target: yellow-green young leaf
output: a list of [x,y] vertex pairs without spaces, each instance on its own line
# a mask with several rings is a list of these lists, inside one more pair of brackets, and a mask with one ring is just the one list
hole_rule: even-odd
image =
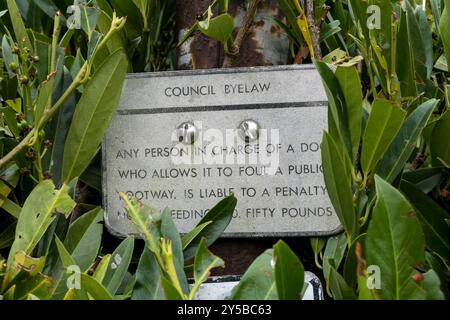
[[44,234],[58,213],[68,216],[75,206],[75,202],[71,198],[68,193],[69,187],[64,184],[60,190],[56,190],[54,184],[49,179],[38,184],[26,200],[17,223],[16,234],[16,238],[10,251],[8,261],[8,265],[10,265],[16,252],[23,250],[25,253],[30,254]]
[[76,107],[66,141],[64,152],[62,174],[64,181],[70,181],[74,178],[80,176],[89,165],[95,154],[118,104],[127,68],[126,57],[122,51],[117,51],[108,57],[105,62],[101,65],[87,85],[79,102]]
[[446,58],[447,59],[447,63],[450,64],[450,5],[449,1],[443,1],[445,2],[445,6],[443,12],[441,16],[440,25],[440,36],[444,45],[444,49]]
[[348,124],[352,147],[352,162],[355,161],[359,148],[361,135],[361,131],[363,110],[362,106],[363,100],[360,78],[356,67],[352,66],[353,67],[338,67],[335,74],[338,81],[342,89],[345,100],[346,113],[348,118]]
[[347,234],[351,237],[357,231],[357,219],[353,205],[353,196],[351,187],[351,174],[348,170],[341,155],[341,151],[337,148],[336,144],[331,136],[326,132],[324,132],[322,146],[321,150],[322,158],[324,179],[325,181],[330,199],[342,225]]
[[111,254],[108,254],[103,257],[98,265],[95,270],[93,276],[99,283],[102,283],[110,263],[111,258]]
[[281,240],[274,245],[273,251],[275,263],[275,282],[278,294],[279,300],[301,300],[302,298],[304,286],[304,268],[301,262],[294,252],[289,247],[286,243]]
[[14,300],[15,291],[16,287],[16,285],[11,286],[2,296],[2,299],[5,300]]
[[203,24],[203,26],[199,23],[198,27],[201,32],[207,36],[211,38],[220,42],[224,43],[231,38],[234,27],[234,21],[232,17],[228,14],[222,14],[208,21],[210,22]]
[[15,0],[7,0],[8,9],[11,19],[12,24],[16,39],[20,46],[24,46],[32,50],[33,48],[32,44],[29,38],[23,21],[18,7]]
[[34,276],[42,272],[45,266],[45,257],[35,258],[30,256],[23,251],[19,251],[15,254],[11,269],[13,273],[18,272],[22,270],[30,270],[26,272],[28,272],[30,276]]
[[415,281],[414,276],[419,272],[415,269],[425,264],[425,239],[420,223],[412,207],[400,192],[378,176],[375,177],[377,201],[372,214],[372,218],[367,233],[367,237],[365,241],[367,264],[379,266],[381,274],[380,293],[381,298],[390,300],[405,299],[425,299],[425,293],[419,281]]
[[49,299],[51,295],[52,279],[42,274],[45,264],[45,257],[33,258],[25,253],[24,251],[18,251],[14,258],[10,272],[7,276],[8,281],[4,282],[2,290],[7,290],[12,287],[14,287],[14,300],[23,300],[28,299],[32,295],[40,299]]
[[239,283],[232,291],[230,299],[235,300],[274,300],[278,299],[277,291],[275,283],[274,270],[273,250],[269,249],[259,256],[250,266],[243,276]]
[[373,103],[371,112],[368,119],[364,135],[362,148],[361,161],[363,171],[366,177],[376,166],[386,151],[397,134],[402,124],[406,114],[400,107],[393,104],[387,100],[376,99]]

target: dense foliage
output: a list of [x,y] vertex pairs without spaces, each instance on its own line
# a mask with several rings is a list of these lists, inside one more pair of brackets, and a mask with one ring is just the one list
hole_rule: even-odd
[[[144,252],[136,252],[134,236],[127,238],[112,252],[106,252],[102,244],[103,214],[99,201],[89,201],[82,194],[83,185],[101,191],[98,155],[101,141],[117,105],[126,72],[171,70],[175,65],[174,0],[93,0],[88,2],[63,0],[6,0],[0,4],[0,103],[0,298],[6,299],[193,299],[213,268],[222,267],[225,262],[207,249],[229,225],[237,199],[233,196],[224,199],[208,212],[192,231],[181,237],[168,211],[154,209],[121,195],[136,232],[145,242]],[[330,198],[344,229],[339,236],[311,239],[311,246],[317,266],[322,269],[328,295],[336,299],[448,299],[450,247],[449,229],[450,193],[450,93],[448,62],[450,58],[450,4],[448,0],[421,1],[360,0],[278,0],[286,19],[275,21],[288,35],[292,63],[314,63],[322,78],[329,100],[329,126],[323,136],[322,157],[324,176]],[[304,292],[304,268],[301,261],[282,240],[254,261],[232,292],[231,299],[300,299]],[[238,54],[240,33],[233,35],[234,22],[228,11],[228,0],[212,1],[210,9],[201,14],[180,43],[197,31],[220,43],[229,57]],[[250,9],[258,1],[248,1]]]

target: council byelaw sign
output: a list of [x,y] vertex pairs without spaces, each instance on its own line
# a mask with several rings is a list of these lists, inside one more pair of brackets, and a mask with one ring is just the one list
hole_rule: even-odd
[[103,143],[103,191],[107,226],[115,235],[122,236],[134,233],[118,192],[124,192],[150,206],[162,209],[168,207],[181,233],[188,232],[221,199],[233,193],[239,199],[232,220],[224,235],[236,237],[313,235],[328,235],[340,232],[341,226],[329,199],[323,179],[320,151],[322,132],[327,126],[327,99],[319,75],[313,66],[285,66],[135,74],[127,77],[118,109]]

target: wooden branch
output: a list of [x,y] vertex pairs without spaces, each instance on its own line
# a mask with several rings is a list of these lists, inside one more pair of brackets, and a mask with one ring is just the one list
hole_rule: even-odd
[[236,37],[229,47],[229,53],[225,55],[224,62],[222,66],[224,68],[232,67],[235,62],[239,56],[240,51],[242,44],[250,29],[253,23],[254,18],[256,14],[258,6],[261,0],[251,0],[245,15],[242,25],[238,31]]
[[314,14],[314,0],[305,0],[306,12],[307,21],[308,23],[311,40],[314,52],[314,58],[318,60],[322,60],[322,54],[320,46],[320,32],[317,26],[316,26]]

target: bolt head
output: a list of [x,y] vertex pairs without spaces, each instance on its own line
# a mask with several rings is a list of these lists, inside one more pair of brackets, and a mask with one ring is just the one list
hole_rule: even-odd
[[186,145],[192,145],[197,140],[198,136],[198,131],[194,124],[191,122],[183,122],[183,123],[179,125],[177,129],[178,137],[178,141]]
[[240,124],[238,128],[239,136],[246,142],[253,142],[259,139],[259,135],[260,126],[256,121],[252,120],[245,120],[240,123]]

